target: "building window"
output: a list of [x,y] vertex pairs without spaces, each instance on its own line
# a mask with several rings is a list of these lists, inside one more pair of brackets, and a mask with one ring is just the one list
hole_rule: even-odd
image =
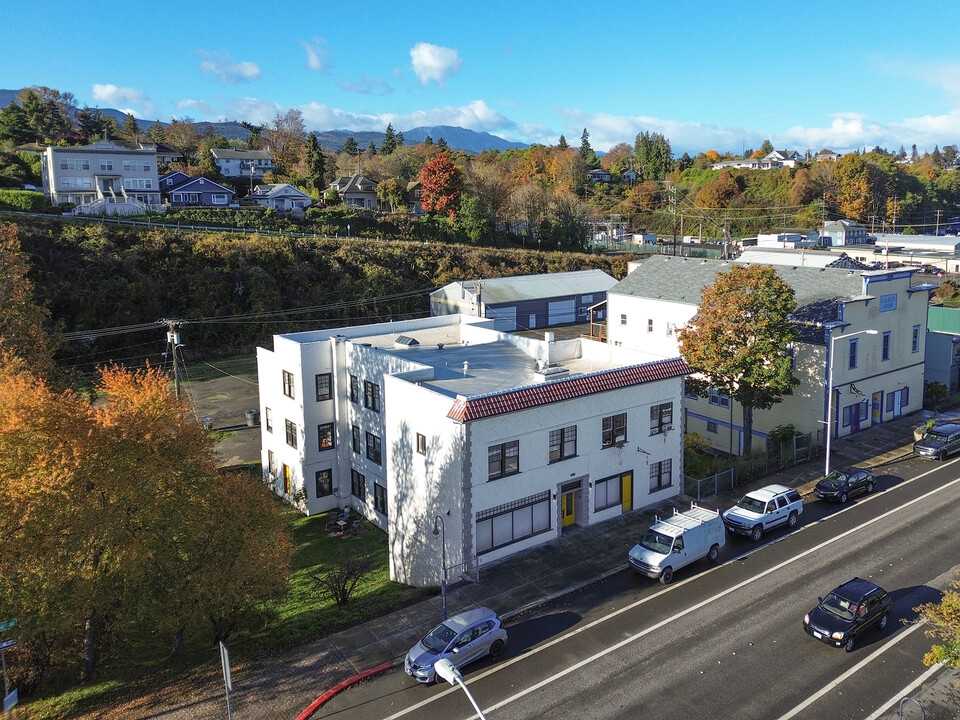
[[657,463],[650,464],[650,492],[658,491],[672,486],[672,459],[668,459]]
[[335,447],[334,432],[334,427],[333,423],[318,424],[318,449],[321,451],[332,449]]
[[891,331],[885,331],[882,336],[882,361],[888,361],[890,358],[891,336]]
[[514,440],[506,443],[490,446],[488,450],[488,479],[492,480],[519,473],[519,440]]
[[706,426],[706,431],[710,433],[714,433],[714,434],[718,433],[718,426],[716,422],[712,421],[707,421]]
[[912,339],[911,352],[915,353],[919,352],[920,346],[920,325],[914,325],[912,329]]
[[621,314],[620,317],[620,323],[623,327],[627,325],[627,315],[625,314]]
[[350,375],[350,398],[351,402],[355,403],[359,403],[359,381],[356,375]]
[[271,408],[265,406],[265,428],[267,432],[272,432],[273,429],[272,412]]
[[319,498],[329,496],[333,494],[332,479],[332,469],[326,469],[324,470],[317,470],[315,477],[315,489],[316,497]]
[[725,408],[730,408],[730,396],[715,388],[710,388],[708,392],[708,400],[709,404]]
[[275,479],[276,470],[277,470],[276,460],[276,456],[272,450],[268,450],[267,454],[268,456],[268,471],[271,476],[271,480]]
[[282,371],[283,391],[284,395],[291,399],[295,398],[295,392],[294,377],[292,373],[287,371]]
[[365,476],[354,469],[351,469],[351,494],[355,497],[364,502],[366,499],[366,491]]
[[577,456],[577,426],[571,426],[561,429],[550,431],[549,438],[549,462],[551,463]]
[[673,402],[653,405],[650,410],[650,435],[662,434],[667,430],[672,428]]
[[376,412],[380,412],[381,401],[380,394],[380,386],[376,383],[368,381],[364,381],[364,406]]
[[387,515],[387,492],[386,487],[375,482],[374,489],[374,508],[377,512],[386,517]]
[[426,437],[420,433],[416,433],[416,449],[418,454],[425,455],[426,453]]
[[291,468],[287,464],[283,464],[282,468],[283,480],[283,490],[284,494],[290,494],[291,490]]
[[602,447],[609,447],[617,443],[626,441],[627,417],[625,413],[611,416],[602,419]]
[[652,318],[647,320],[647,333],[653,333],[654,331],[654,321]]
[[325,373],[321,374],[317,374],[315,378],[316,384],[316,398],[318,402],[332,399],[331,398],[331,379],[332,377],[330,373]]
[[848,369],[855,369],[857,366],[858,339],[852,339],[849,341],[848,360]]
[[356,425],[352,425],[352,448],[354,453],[361,454],[361,435],[360,428]]
[[478,554],[496,549],[550,530],[550,491],[546,491],[478,513],[476,519],[476,541]]
[[113,171],[113,161],[108,159],[101,159],[100,163],[100,167],[101,171]]
[[382,457],[381,438],[367,431],[366,436],[366,454],[367,458],[379,465],[382,464]]
[[621,478],[618,474],[617,476],[602,479],[595,483],[595,511],[600,511],[621,504],[621,491],[622,487]]
[[887,394],[886,409],[887,412],[894,412],[897,396],[899,399],[901,409],[907,407],[909,400],[909,387],[905,387],[899,390],[891,392]]
[[287,445],[293,448],[298,448],[297,437],[297,427],[295,423],[289,420],[285,420],[285,427],[286,441]]

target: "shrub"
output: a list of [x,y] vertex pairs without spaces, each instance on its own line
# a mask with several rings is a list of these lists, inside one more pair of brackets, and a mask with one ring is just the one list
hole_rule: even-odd
[[47,208],[47,198],[42,192],[34,191],[22,190],[0,189],[0,208],[31,212],[44,212]]

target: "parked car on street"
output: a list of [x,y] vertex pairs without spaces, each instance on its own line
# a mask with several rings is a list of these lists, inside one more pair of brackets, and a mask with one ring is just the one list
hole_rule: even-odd
[[955,453],[960,452],[960,424],[951,424],[935,425],[924,433],[921,439],[914,443],[914,454],[919,457],[942,460]]
[[635,571],[650,578],[659,579],[662,584],[669,584],[673,578],[675,571],[703,557],[715,562],[726,540],[722,521],[719,512],[700,507],[691,502],[691,509],[680,512],[675,507],[673,515],[667,518],[658,518],[628,554],[628,563]]
[[767,530],[783,525],[793,528],[804,510],[801,496],[795,489],[779,484],[772,484],[747,493],[735,506],[723,512],[723,521],[728,532],[748,536],[755,541],[759,541]]
[[825,643],[845,648],[848,653],[853,650],[858,639],[874,626],[882,629],[887,626],[892,608],[892,600],[887,592],[872,582],[856,577],[839,586],[824,598],[818,598],[818,606],[805,615],[803,621],[804,630],[813,637]]
[[873,472],[868,469],[854,469],[849,471],[833,471],[822,479],[816,484],[815,491],[818,497],[822,499],[846,503],[850,496],[861,493],[866,494],[872,493],[875,485]]
[[480,607],[467,610],[449,617],[419,640],[407,653],[404,664],[405,672],[421,683],[433,683],[436,679],[435,663],[442,658],[448,659],[458,669],[473,661],[489,655],[496,659],[502,652],[508,637],[497,614],[489,608]]

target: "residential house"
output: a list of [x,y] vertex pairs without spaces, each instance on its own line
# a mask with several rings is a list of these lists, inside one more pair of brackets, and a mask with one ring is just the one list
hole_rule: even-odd
[[444,524],[446,566],[454,578],[477,573],[479,566],[557,539],[571,527],[592,525],[675,496],[681,491],[682,441],[676,426],[687,367],[680,358],[651,360],[646,355],[590,340],[539,340],[494,331],[491,320],[450,315],[374,325],[275,335],[272,349],[257,348],[264,476],[277,493],[310,515],[349,507],[387,533],[391,579],[420,587],[440,584],[439,548],[429,532],[438,516]]
[[831,150],[827,149],[824,149],[815,154],[813,158],[814,162],[829,161],[838,161],[842,155]]
[[377,195],[378,182],[357,174],[340,177],[329,186],[336,191],[346,205],[375,211],[379,206],[379,199]]
[[205,177],[181,177],[183,173],[175,172],[164,176],[160,181],[163,195],[170,206],[177,207],[189,206],[212,207],[237,207],[236,194],[233,190]]
[[[846,437],[858,431],[919,410],[922,406],[928,299],[932,285],[912,285],[913,270],[859,270],[774,264],[777,274],[793,289],[798,308],[792,316],[797,330],[797,344],[783,351],[793,353],[795,374],[801,384],[770,409],[754,411],[753,446],[768,439],[775,428],[788,425],[824,444],[827,425],[835,438]],[[643,261],[608,293],[608,341],[623,347],[643,348],[648,353],[666,358],[678,355],[677,330],[687,324],[698,310],[702,288],[712,285],[720,272],[728,272],[734,263],[657,255]],[[704,399],[687,397],[684,406],[684,431],[700,433],[717,450],[739,455],[744,447],[742,409],[732,398],[718,391]],[[834,396],[829,404],[835,412],[827,421],[827,384],[832,384]]]
[[798,152],[787,150],[773,150],[762,159],[762,169],[772,169],[784,167],[794,168],[802,159]]
[[[460,281],[452,282],[430,294],[430,311],[432,316],[459,314],[492,319],[495,329],[507,332],[540,328],[589,321],[589,308],[605,300],[607,291],[617,284],[617,280],[598,269],[590,270]],[[601,309],[597,318],[603,318]]]
[[635,183],[638,179],[638,174],[631,168],[627,168],[622,170],[620,174],[622,180],[629,183]]
[[422,190],[420,180],[407,182],[405,189],[405,196],[410,215],[421,216],[425,214],[422,205]]
[[824,246],[831,247],[840,247],[844,246],[873,244],[874,240],[865,228],[856,221],[848,219],[842,219],[826,222],[821,233],[821,241]]
[[612,178],[611,172],[601,169],[593,169],[588,172],[588,177],[592,183],[610,183]]
[[157,153],[157,163],[164,165],[168,165],[174,163],[181,163],[186,160],[180,150],[169,144],[162,142],[152,143]]
[[251,178],[251,182],[256,182],[262,180],[265,174],[274,172],[275,167],[272,157],[267,150],[241,150],[214,148],[211,152],[221,174],[225,178]]
[[73,147],[49,146],[43,150],[41,165],[43,192],[49,197],[51,205],[74,204],[76,214],[131,215],[142,214],[161,205],[161,198],[157,170],[157,158],[155,150],[149,147],[129,147],[119,142],[103,140],[84,146]]
[[305,209],[313,203],[310,195],[286,183],[266,184],[257,185],[247,198],[259,205],[284,211]]

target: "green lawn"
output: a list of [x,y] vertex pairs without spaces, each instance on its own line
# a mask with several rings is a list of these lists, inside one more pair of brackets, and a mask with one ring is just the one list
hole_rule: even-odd
[[[288,593],[285,599],[271,607],[258,609],[227,641],[233,664],[271,652],[287,649],[420,600],[436,592],[400,585],[389,580],[386,534],[364,520],[358,535],[341,539],[330,537],[325,528],[327,515],[307,518],[283,502],[283,511],[288,519],[296,549]],[[110,654],[99,667],[96,682],[85,685],[75,685],[76,669],[70,677],[49,678],[48,687],[31,698],[21,697],[20,711],[30,713],[21,717],[43,720],[102,717],[101,711],[153,694],[167,694],[174,687],[189,686],[201,674],[214,669],[219,672],[219,654],[214,645],[210,624],[201,621],[186,631],[181,657],[169,658],[169,638],[153,636],[118,637]],[[374,567],[357,588],[350,602],[341,608],[317,592],[312,578],[345,552],[370,553],[375,559]],[[135,714],[129,709],[118,712]]]

